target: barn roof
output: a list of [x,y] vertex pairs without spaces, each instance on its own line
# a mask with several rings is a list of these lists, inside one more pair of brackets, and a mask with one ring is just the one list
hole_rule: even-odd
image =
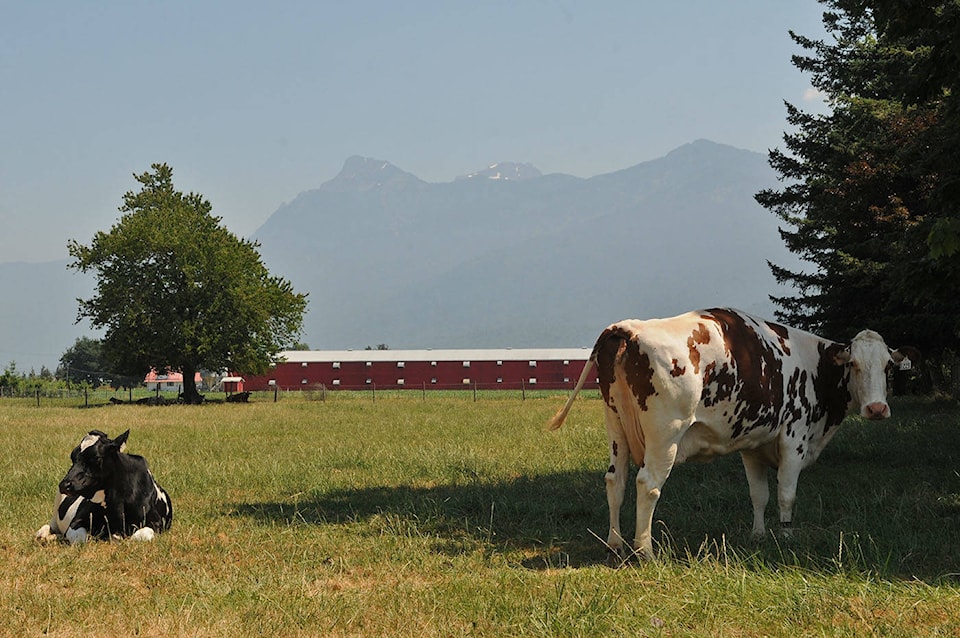
[[278,354],[277,360],[288,363],[324,363],[360,361],[366,362],[453,361],[538,361],[563,360],[586,361],[592,351],[588,348],[517,348],[506,349],[435,349],[413,350],[329,350],[285,351]]

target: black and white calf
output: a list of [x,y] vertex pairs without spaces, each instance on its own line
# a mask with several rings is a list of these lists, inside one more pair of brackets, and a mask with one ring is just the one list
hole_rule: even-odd
[[170,528],[173,516],[172,504],[167,492],[157,484],[144,457],[123,452],[130,430],[111,440],[105,433],[95,430],[85,436],[70,455],[73,464],[59,485],[59,493],[51,523],[40,528],[36,534],[37,539],[46,541],[63,538],[71,543],[83,542],[90,538],[129,537],[138,540],[152,540],[155,534]]

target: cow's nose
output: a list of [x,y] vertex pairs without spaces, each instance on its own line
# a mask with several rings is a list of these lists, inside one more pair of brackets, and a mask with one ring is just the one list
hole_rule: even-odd
[[864,416],[869,419],[874,420],[886,419],[890,415],[888,403],[882,402],[875,402],[865,405],[863,417]]

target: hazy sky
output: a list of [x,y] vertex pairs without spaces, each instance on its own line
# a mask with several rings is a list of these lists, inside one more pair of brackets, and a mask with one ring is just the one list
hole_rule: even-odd
[[88,243],[97,230],[108,230],[118,218],[123,193],[139,186],[132,176],[161,161],[172,165],[177,190],[201,192],[233,233],[248,237],[284,202],[334,177],[348,156],[362,155],[385,160],[430,182],[445,182],[498,161],[531,162],[545,173],[562,172],[586,178],[653,159],[698,137],[761,152],[779,145],[786,126],[783,100],[817,109],[808,79],[789,63],[798,51],[787,31],[820,36],[822,6],[812,0],[522,1],[185,2],[0,1],[0,262],[64,260],[68,238]]

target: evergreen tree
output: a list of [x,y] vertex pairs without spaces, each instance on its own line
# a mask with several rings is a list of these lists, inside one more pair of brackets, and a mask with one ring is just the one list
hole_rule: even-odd
[[824,94],[831,111],[824,115],[811,114],[787,104],[787,121],[795,130],[784,135],[785,150],[771,150],[769,160],[784,182],[783,188],[759,192],[756,199],[787,223],[780,231],[788,248],[809,263],[809,268],[793,270],[770,264],[777,281],[794,286],[796,294],[774,298],[782,320],[841,340],[868,326],[883,333],[889,343],[916,345],[927,353],[960,347],[960,306],[956,292],[960,287],[960,269],[951,255],[960,247],[960,240],[947,234],[957,218],[956,161],[958,126],[956,44],[958,2],[895,2],[891,0],[824,0],[824,24],[832,39],[826,43],[790,33],[807,54],[793,57],[794,66],[812,75],[812,85]]

